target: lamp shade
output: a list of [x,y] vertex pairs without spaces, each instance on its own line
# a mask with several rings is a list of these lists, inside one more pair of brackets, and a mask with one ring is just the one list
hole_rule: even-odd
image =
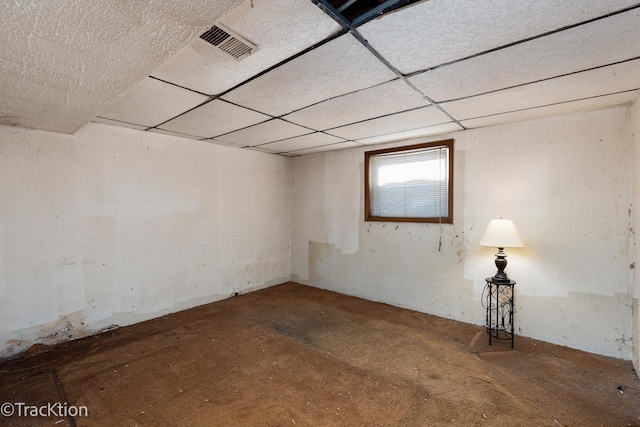
[[513,247],[524,247],[524,244],[512,220],[504,219],[494,219],[489,222],[489,224],[479,244],[482,246],[486,246],[502,248]]

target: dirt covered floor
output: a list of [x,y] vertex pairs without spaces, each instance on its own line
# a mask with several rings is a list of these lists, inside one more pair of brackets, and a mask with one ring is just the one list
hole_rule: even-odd
[[[484,328],[290,283],[53,347],[34,349],[24,356],[0,363],[0,402],[5,416],[12,408],[15,415],[0,417],[0,425],[85,426],[589,426],[640,426],[640,382],[630,363],[516,336],[514,351],[503,341],[489,347]],[[58,402],[63,403],[36,416],[33,411]]]

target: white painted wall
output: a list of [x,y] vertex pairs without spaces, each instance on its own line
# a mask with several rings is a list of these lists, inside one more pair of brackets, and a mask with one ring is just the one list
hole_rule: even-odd
[[634,271],[633,278],[632,301],[632,314],[633,346],[632,359],[636,372],[640,372],[640,315],[639,311],[640,291],[640,273],[637,268],[640,268],[640,232],[638,229],[640,226],[640,98],[636,98],[630,109],[631,123],[631,131],[634,151],[633,174],[634,191],[633,192],[633,224],[634,228],[633,239],[634,246],[633,259]]
[[263,287],[289,280],[290,186],[290,162],[288,158],[98,124],[88,124],[74,136],[0,126],[0,358],[22,351],[35,342],[49,343],[80,337],[113,325],[126,325]]
[[[90,124],[72,136],[0,126],[0,358],[22,351],[35,342],[49,343],[80,337],[113,325],[125,325],[252,290],[293,279],[307,284],[477,324],[484,324],[484,311],[480,303],[484,277],[494,274],[493,250],[476,244],[490,219],[501,216],[515,220],[527,248],[509,250],[509,273],[517,282],[517,333],[618,358],[632,359],[632,333],[638,342],[639,318],[632,316],[632,303],[637,304],[640,281],[628,266],[633,262],[630,206],[640,204],[640,160],[633,161],[634,147],[640,147],[638,104],[632,108],[620,107],[456,133],[433,139],[456,138],[454,225],[363,222],[363,148],[292,159],[98,124]],[[632,360],[639,365],[637,347]]]
[[[454,225],[363,222],[363,148],[294,158],[292,164],[292,280],[467,322],[484,325],[485,313],[480,302],[485,277],[495,274],[494,249],[477,245],[490,219],[500,217],[514,219],[527,248],[507,250],[509,265],[506,270],[516,282],[516,333],[580,349],[627,359],[631,358],[632,315],[631,304],[632,277],[631,262],[632,146],[628,107],[618,107],[455,133],[428,140],[455,138]],[[425,141],[411,140],[396,145]]]

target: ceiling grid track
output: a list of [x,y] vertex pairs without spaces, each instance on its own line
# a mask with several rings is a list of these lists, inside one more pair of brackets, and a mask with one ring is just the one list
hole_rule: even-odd
[[[608,96],[621,94],[634,92],[640,90],[640,87],[633,89],[594,96],[581,98],[576,99],[568,102],[574,102],[595,99]],[[509,112],[519,112],[523,111],[534,110],[538,108],[542,108],[551,106],[560,105],[566,103],[567,101],[552,103],[533,107],[518,109]],[[483,116],[474,117],[474,119],[478,119],[490,117],[495,116],[502,114],[501,112],[496,114],[490,114]]]
[[[406,77],[409,78],[416,76],[423,73],[472,59],[515,46],[551,35],[556,34],[571,29],[579,27],[611,17],[622,13],[631,11],[640,7],[640,2],[638,4],[594,18],[577,23],[552,30],[536,35],[532,36],[510,43],[480,52],[461,58],[424,69],[415,71],[407,74]],[[572,74],[589,70],[581,70],[570,74]],[[314,1],[325,1],[323,0],[311,0]]]
[[211,98],[207,100],[173,117],[158,124],[154,126],[152,126],[146,129],[146,131],[148,131],[152,129],[158,129],[159,127],[176,118],[183,116],[188,113],[195,110],[200,107],[209,103],[215,100],[215,98]]
[[[541,108],[540,112],[517,116],[538,117],[548,111],[595,108],[627,102],[631,92],[639,90],[640,84],[628,74],[640,68],[640,52],[628,37],[609,40],[607,26],[625,28],[639,18],[640,3],[621,0],[611,0],[611,5],[595,5],[576,12],[569,7],[522,7],[502,15],[495,6],[495,23],[507,23],[509,19],[535,20],[523,30],[515,31],[517,21],[497,35],[475,41],[450,28],[447,20],[434,21],[420,32],[416,27],[402,27],[406,21],[418,26],[419,17],[452,16],[460,10],[456,7],[426,0],[390,0],[378,5],[361,1],[310,0],[305,7],[329,27],[312,40],[268,62],[249,55],[248,68],[220,68],[219,73],[242,71],[234,78],[215,83],[199,82],[198,75],[182,63],[182,69],[156,70],[138,95],[152,102],[149,93],[185,94],[180,106],[166,109],[157,121],[137,121],[132,116],[101,114],[97,118],[131,127],[256,149],[262,147],[270,153],[269,144],[317,134],[317,141],[330,142],[332,137],[363,146],[419,135],[432,135],[487,126],[475,120],[505,115],[497,120],[514,120],[507,114]],[[355,73],[378,75],[331,86],[332,74],[344,58],[363,61]],[[261,41],[255,33],[235,24],[229,26],[231,35]],[[579,92],[560,96],[553,93],[568,81],[575,85]],[[273,146],[291,148],[277,153],[292,155],[295,151],[313,149],[310,145],[298,150],[292,142]],[[215,79],[206,61],[202,61],[197,70],[211,82]],[[543,55],[558,47],[556,58],[569,57],[553,66]],[[458,23],[473,24],[473,7],[469,6]],[[368,115],[357,110],[363,101],[386,106],[369,109]],[[274,47],[265,40],[254,47],[258,56]],[[422,41],[432,38],[435,51],[419,51]],[[202,51],[206,37],[200,36],[199,45],[190,48],[206,59]],[[539,87],[545,86],[545,96],[538,99],[529,95]],[[591,89],[596,78],[603,78],[610,84]],[[401,9],[416,3],[416,15]],[[386,30],[398,35],[398,40],[385,38]],[[558,9],[559,18],[542,21]],[[511,73],[512,78],[501,77],[499,70]],[[494,23],[491,9],[483,15]],[[340,51],[346,46],[357,46],[355,51]],[[620,83],[615,83],[621,71],[626,78]],[[304,88],[300,83],[308,77],[313,79]],[[599,52],[603,52],[597,62],[589,59]],[[626,41],[624,47],[616,50],[618,40]],[[568,107],[543,110],[562,103]],[[254,67],[256,60],[264,62],[264,67]],[[578,51],[575,56],[562,43]],[[514,94],[526,94],[517,101]],[[604,96],[629,94],[608,99]],[[355,75],[347,66],[347,76]],[[457,40],[462,44],[457,47],[451,43]]]
[[375,50],[354,28],[350,32],[356,39],[387,67],[401,80],[422,98],[449,118],[464,130],[467,129],[459,121],[432,99],[420,90],[411,82],[396,68],[392,65]]
[[[463,97],[448,99],[440,102],[443,103],[458,101],[473,98],[479,96],[490,94],[506,90],[526,86],[532,84],[553,80],[559,78],[578,74],[590,71],[606,68],[612,66],[629,62],[640,59],[640,55],[629,59],[628,59],[612,63],[589,68],[578,71],[562,74],[546,78],[526,82],[489,91],[477,93],[475,94]],[[621,92],[627,92],[626,90]],[[589,97],[588,99],[594,97]]]
[[[427,102],[437,109],[446,116],[454,123],[461,127],[463,130],[466,129],[461,123],[437,103],[421,91],[403,74],[385,58],[374,48],[369,43],[356,29],[354,25],[348,21],[325,0],[311,0],[314,4],[318,5],[321,9],[342,26],[345,31],[347,31],[371,53],[386,67],[390,70],[402,81]],[[363,21],[360,25],[364,23]]]
[[305,49],[266,69],[244,81],[218,94],[217,96],[221,97],[236,89],[237,89],[258,78],[310,52],[340,37],[348,31],[343,30]]
[[200,95],[207,96],[215,99],[215,95],[212,95],[192,89],[163,79],[161,79],[150,74],[149,78],[159,81],[163,83],[171,85],[175,87],[195,93]]

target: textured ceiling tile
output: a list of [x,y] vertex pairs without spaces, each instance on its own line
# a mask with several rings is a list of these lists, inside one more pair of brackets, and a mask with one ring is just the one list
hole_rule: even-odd
[[[11,82],[4,84],[6,76],[0,76],[0,124],[53,131],[70,133],[72,129],[77,129],[86,123],[83,117],[93,118],[98,110],[100,101],[92,99],[90,93],[82,92],[70,92],[65,89],[60,89],[43,85],[15,76]],[[0,61],[1,69],[3,61]]]
[[271,117],[219,100],[214,100],[170,121],[159,127],[163,129],[207,138],[212,137],[246,127],[268,120]]
[[215,139],[221,141],[244,146],[254,146],[302,135],[310,133],[313,131],[278,119],[274,119],[242,130],[217,137]]
[[0,17],[3,44],[0,50],[0,84],[1,90],[0,116],[12,124],[25,127],[71,133],[113,104],[118,98],[201,33],[209,22],[218,18],[240,1],[234,0],[207,1],[199,0],[154,2],[150,0],[133,1],[111,0],[98,1],[53,1],[5,2]]
[[474,128],[490,126],[544,117],[600,108],[607,108],[613,106],[631,103],[638,95],[638,90],[615,94],[557,104],[512,112],[463,121],[461,124],[467,128]]
[[[217,48],[198,38],[153,72],[153,76],[208,94],[219,94],[229,89],[268,68],[337,32],[340,28],[336,22],[324,13],[310,1],[290,0],[246,0],[236,9],[219,21],[239,35],[257,45],[259,50],[240,62],[223,53]],[[208,25],[214,25],[213,19]]]
[[536,83],[451,102],[440,104],[443,108],[459,120],[463,120],[553,104],[620,92],[640,88],[640,60],[628,62]]
[[285,116],[286,119],[299,124],[321,130],[337,127],[368,119],[382,116],[427,105],[427,102],[404,82],[397,80],[394,81],[331,99],[295,112]]
[[202,137],[175,132],[165,130],[155,128],[157,129],[150,129],[149,132],[162,134],[179,137],[189,139],[202,140]]
[[366,145],[378,144],[415,138],[444,134],[462,130],[462,127],[455,123],[451,122],[432,126],[384,135],[357,140],[357,142]]
[[369,87],[395,78],[394,74],[380,62],[361,44],[351,34],[346,34],[240,87],[223,96],[223,98],[268,114],[279,116],[324,100],[333,97]]
[[640,56],[640,46],[636,30],[640,24],[640,8],[568,30],[433,70],[415,76],[409,79],[422,91],[437,102],[441,102],[486,92],[600,66]]
[[293,151],[288,154],[304,155],[324,152],[346,149],[353,148],[362,147],[362,145],[351,141],[339,143],[318,147],[305,149]]
[[143,125],[149,127],[158,125],[208,100],[208,97],[150,78],[147,78],[133,88],[106,111],[100,114],[101,117]]
[[404,74],[432,67],[527,38],[600,16],[634,4],[636,0],[610,0],[566,1],[549,0],[527,1],[499,0],[476,2],[465,0],[429,0],[366,23],[359,30],[372,46]]
[[426,107],[410,111],[399,113],[346,126],[329,130],[328,133],[347,139],[358,140],[365,138],[426,127],[451,121],[452,120],[434,107]]
[[148,126],[142,126],[124,122],[107,119],[105,118],[97,117],[92,120],[92,122],[106,124],[120,127],[124,127],[139,130],[146,130]]
[[280,152],[297,150],[342,142],[345,140],[337,137],[318,132],[316,133],[310,134],[279,141],[262,145],[259,147]]

